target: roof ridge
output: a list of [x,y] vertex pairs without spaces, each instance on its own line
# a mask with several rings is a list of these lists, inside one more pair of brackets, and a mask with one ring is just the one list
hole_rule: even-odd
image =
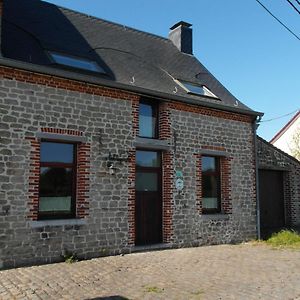
[[273,137],[270,141],[270,143],[274,143],[287,131],[297,120],[299,116],[300,118],[300,108],[293,117],[278,131]]
[[168,42],[170,41],[168,38],[152,33],[141,30],[128,26],[115,22],[111,21],[85,13],[69,8],[51,3],[44,0],[41,1],[57,7],[71,12],[77,14],[93,19],[107,23],[115,26],[129,30],[140,33],[156,38],[161,39]]

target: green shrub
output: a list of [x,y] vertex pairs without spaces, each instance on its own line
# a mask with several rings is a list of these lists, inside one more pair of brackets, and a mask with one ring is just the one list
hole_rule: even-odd
[[67,263],[71,263],[69,264],[73,263],[78,262],[78,259],[76,253],[68,252],[70,251],[65,251],[63,255],[62,256],[64,260]]
[[155,286],[145,286],[144,289],[145,287],[145,292],[150,293],[162,293],[163,291],[164,290]]
[[273,234],[266,242],[268,244],[274,247],[279,248],[299,248],[300,250],[300,235],[294,231],[290,230],[283,230],[281,231]]

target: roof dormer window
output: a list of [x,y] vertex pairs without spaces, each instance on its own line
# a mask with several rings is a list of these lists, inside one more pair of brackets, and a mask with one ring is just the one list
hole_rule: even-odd
[[190,94],[196,95],[207,96],[217,98],[217,96],[212,93],[206,86],[202,85],[197,85],[189,82],[177,80],[178,84]]
[[49,52],[50,55],[54,63],[65,66],[84,70],[92,72],[101,73],[103,74],[106,73],[103,68],[102,68],[94,61],[79,57],[66,55],[66,54],[55,52]]

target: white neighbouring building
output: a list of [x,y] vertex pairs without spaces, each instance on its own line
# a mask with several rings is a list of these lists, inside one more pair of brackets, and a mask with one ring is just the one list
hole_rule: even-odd
[[[294,117],[274,136],[270,142],[272,144],[283,151],[289,154],[290,155],[295,156],[294,152],[293,154],[293,149],[300,149],[300,135],[297,139],[296,135],[297,131],[300,132],[300,111],[298,111]],[[299,161],[299,157],[297,157]]]

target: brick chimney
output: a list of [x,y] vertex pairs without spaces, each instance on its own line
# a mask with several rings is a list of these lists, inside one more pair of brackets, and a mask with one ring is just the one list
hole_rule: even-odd
[[169,38],[173,43],[181,52],[193,55],[192,38],[192,28],[189,28],[193,25],[183,21],[180,21],[174,25],[169,29],[171,30],[169,33]]

